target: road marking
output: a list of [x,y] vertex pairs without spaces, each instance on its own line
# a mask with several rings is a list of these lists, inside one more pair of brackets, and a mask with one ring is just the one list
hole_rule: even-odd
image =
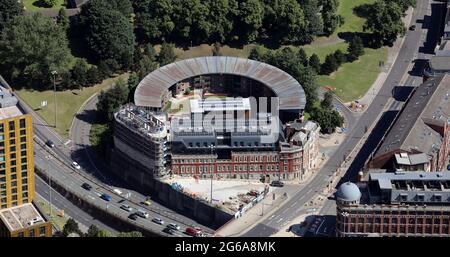
[[280,223],[284,218],[280,218],[276,223]]

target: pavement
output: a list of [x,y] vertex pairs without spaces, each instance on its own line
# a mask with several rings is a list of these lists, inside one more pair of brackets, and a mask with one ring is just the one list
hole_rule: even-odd
[[[429,35],[436,34],[435,30],[440,26],[432,25],[441,18],[436,15],[431,15],[431,11],[436,11],[436,4],[440,2],[433,2],[433,9],[430,5],[431,1],[418,1],[412,15],[412,20],[421,22],[423,26],[417,26],[416,31],[408,31],[405,37],[404,42],[393,65],[382,86],[370,105],[365,112],[360,115],[351,129],[349,129],[347,138],[313,179],[295,195],[273,213],[273,217],[269,220],[268,218],[262,219],[258,222],[247,232],[242,236],[255,237],[266,237],[271,235],[283,228],[283,224],[278,224],[274,222],[280,219],[291,221],[307,213],[305,205],[313,199],[320,195],[327,196],[328,193],[324,193],[324,189],[329,185],[342,163],[349,165],[346,163],[362,151],[353,151],[356,145],[361,144],[366,136],[372,132],[368,127],[375,123],[382,114],[386,104],[393,99],[392,96],[393,89],[397,86],[401,86],[400,82],[410,68],[410,64],[418,58],[425,58],[430,50],[433,46],[434,37]],[[349,167],[346,173],[340,181],[355,180],[357,174],[367,158],[356,158]],[[416,79],[422,74],[411,74]],[[378,123],[374,128],[374,134],[379,132],[377,130]],[[364,151],[370,150],[363,148]]]

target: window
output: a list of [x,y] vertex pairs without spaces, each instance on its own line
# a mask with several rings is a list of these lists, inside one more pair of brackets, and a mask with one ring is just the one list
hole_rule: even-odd
[[15,146],[11,146],[10,148],[10,152],[15,152],[16,151],[16,147]]
[[34,230],[29,230],[29,237],[34,237],[35,233],[34,235]]
[[24,237],[24,232],[20,232],[16,235],[19,237]]
[[20,135],[26,135],[26,130],[20,130]]
[[15,145],[15,139],[10,139],[9,142],[10,145]]
[[13,131],[12,130],[9,134],[10,139],[11,138],[15,138],[15,132]]
[[20,128],[25,128],[25,123],[26,125],[25,119],[20,119],[19,124]]
[[27,147],[26,143],[22,143],[24,144],[21,144],[21,150],[25,150]]
[[20,140],[21,143],[25,143],[27,138],[25,137],[21,137]]
[[45,236],[46,229],[44,225],[43,227],[41,227],[39,228],[39,232],[40,236]]
[[10,121],[9,124],[9,130],[14,130],[15,129],[14,122],[15,121]]
[[0,124],[0,133],[3,133],[4,131],[4,124]]

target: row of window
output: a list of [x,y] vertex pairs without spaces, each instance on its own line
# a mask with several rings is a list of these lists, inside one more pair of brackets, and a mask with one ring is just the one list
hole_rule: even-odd
[[[26,126],[26,122],[24,118],[19,120],[19,127],[20,129],[24,129]],[[14,120],[8,122],[8,127],[10,131],[13,130],[15,130],[15,124]],[[3,133],[4,131],[4,125],[5,125],[4,123],[0,123],[0,133]]]
[[[46,227],[44,226],[40,227],[39,228],[39,236],[45,236],[46,232]],[[35,231],[36,230],[32,229],[28,231],[28,236],[30,237],[34,237],[35,235]],[[25,233],[24,232],[20,232],[16,235],[19,237],[24,237],[25,235]]]
[[383,225],[385,226],[375,225],[351,225],[346,227],[342,226],[340,228],[341,231],[349,233],[378,233],[395,234],[399,233],[406,234],[406,233],[411,234],[450,234],[450,225],[420,225],[412,226],[414,225],[404,226],[406,225],[400,226],[391,226]]
[[[25,138],[26,140],[26,131],[27,130],[23,129],[19,131],[20,137],[21,135],[20,139],[21,139]],[[14,140],[16,137],[15,131],[10,131],[9,134],[9,138],[10,140]],[[5,138],[5,136],[3,132],[1,132],[0,135],[0,141],[3,141]]]
[[[359,217],[360,218],[352,217],[347,219],[346,222],[349,223],[353,224],[357,223],[362,224],[373,224],[371,223],[379,224],[383,223],[384,224],[407,224],[407,220],[409,225],[410,224],[424,224],[422,223],[429,224],[449,224],[450,219],[447,216],[442,218],[440,217],[433,218],[413,217],[408,218],[404,217],[401,218],[397,217],[387,218],[389,217],[384,217],[383,219],[379,217],[369,217],[365,218]],[[338,219],[343,220],[346,219],[341,216]]]
[[[279,171],[279,165],[234,165],[234,171],[237,172],[242,172],[242,171],[246,172],[248,166],[248,171],[252,172],[254,171],[258,172],[259,171]],[[214,170],[214,166],[211,166],[206,165],[202,166],[179,166],[181,167],[175,166],[173,167],[175,172],[177,172],[179,167],[181,173],[195,173],[196,171],[201,172],[210,172]],[[217,168],[217,172],[231,172],[232,170],[232,165],[217,165],[216,168]],[[287,171],[288,166],[284,166],[284,171]]]

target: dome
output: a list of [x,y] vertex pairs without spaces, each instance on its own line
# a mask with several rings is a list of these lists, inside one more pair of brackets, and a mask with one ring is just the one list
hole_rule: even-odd
[[348,181],[340,186],[336,194],[338,200],[349,201],[347,202],[359,201],[361,196],[361,193],[357,185]]

